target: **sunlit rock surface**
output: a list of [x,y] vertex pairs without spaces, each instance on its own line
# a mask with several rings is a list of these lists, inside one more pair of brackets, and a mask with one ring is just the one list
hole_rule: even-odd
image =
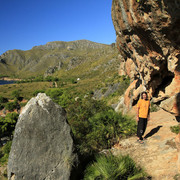
[[[162,107],[166,107],[163,101],[177,95],[180,91],[180,25],[180,0],[141,0],[138,2],[135,0],[113,0],[112,5],[112,18],[117,37],[116,41],[119,52],[120,53],[119,58],[121,62],[119,73],[121,75],[127,74],[131,78],[132,82],[125,95],[124,103],[126,107],[130,108],[137,102],[139,93],[143,90],[149,90],[149,93],[155,103],[159,104],[163,103]],[[178,114],[177,109],[170,112],[176,114]]]
[[64,110],[59,106],[52,101],[49,97],[42,93],[39,93],[37,97],[31,99],[27,104],[20,115],[15,129],[14,137],[10,154],[8,162],[8,179],[11,180],[52,180],[68,180],[70,177],[72,166],[74,162],[74,157],[77,157],[73,153],[73,140],[71,136],[70,126],[66,123],[66,114]]

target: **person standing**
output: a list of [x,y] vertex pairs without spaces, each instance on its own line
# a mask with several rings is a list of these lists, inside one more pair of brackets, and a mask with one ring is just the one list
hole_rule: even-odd
[[147,126],[147,122],[150,118],[150,100],[149,102],[147,91],[146,93],[145,91],[141,93],[141,99],[138,101],[137,106],[137,120],[138,124],[137,129],[137,135],[139,143],[143,144],[144,143],[143,140],[143,136]]

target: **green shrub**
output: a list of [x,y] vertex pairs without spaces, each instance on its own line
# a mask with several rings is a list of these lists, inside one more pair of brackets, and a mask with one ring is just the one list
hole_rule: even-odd
[[106,105],[104,101],[99,101],[92,99],[91,94],[87,97],[82,99],[81,97],[76,101],[71,97],[70,91],[57,88],[49,88],[45,93],[53,99],[57,103],[62,107],[66,108],[67,114],[67,118],[70,125],[75,138],[75,142],[80,153],[84,155],[92,154],[101,150],[105,148],[109,148],[121,138],[129,136],[135,134],[136,128],[136,123],[130,117],[124,116],[120,113],[116,113],[112,108]]
[[38,93],[44,93],[46,91],[44,90],[37,90],[33,92],[33,96],[37,96]]
[[18,105],[17,101],[13,101],[15,102],[10,102],[6,103],[5,108],[7,110],[12,111],[18,107]]
[[56,77],[55,76],[53,80],[57,82],[57,81],[61,80],[60,79]]
[[72,102],[72,98],[70,94],[66,91],[65,90],[61,96],[59,96],[58,103],[61,107],[66,108],[67,108],[70,103]]
[[4,103],[8,102],[8,99],[1,96],[0,97],[0,103]]
[[32,81],[37,82],[43,82],[44,80],[43,76],[38,76]]
[[53,77],[51,76],[47,76],[45,79],[45,81],[51,82],[52,80],[53,82]]
[[65,90],[57,88],[52,88],[54,89],[48,89],[45,93],[49,96],[54,100],[54,102],[58,103],[61,107],[65,108],[69,105],[72,100],[72,98],[70,94]]
[[28,103],[26,102],[22,103],[20,103],[20,107],[23,107]]
[[120,113],[116,113],[113,109],[107,111],[103,111],[94,115],[93,117],[89,118],[89,124],[91,129],[89,133],[88,135],[87,133],[87,145],[89,145],[89,148],[96,150],[102,150],[106,148],[111,148],[114,144],[118,142],[120,138],[129,136],[135,134],[136,130],[136,123],[130,118],[126,116],[124,116]]
[[94,91],[91,90],[91,92],[90,90],[88,94],[93,95],[94,95]]
[[57,81],[55,82],[59,81],[59,78],[58,77],[48,76],[43,80],[50,82],[55,81]]
[[14,90],[13,92],[12,90],[12,94],[13,100],[15,98],[19,99],[20,97],[20,91],[18,90]]
[[11,149],[12,141],[8,141],[2,148],[3,155],[4,154],[9,154]]
[[2,104],[0,104],[0,109],[1,111],[4,107],[4,105]]
[[71,79],[71,83],[74,84],[78,83],[77,82],[77,80],[73,79]]
[[91,129],[90,124],[88,120],[91,117],[95,114],[102,111],[106,111],[111,108],[106,106],[104,102],[102,101],[97,101],[89,97],[88,97],[84,99],[79,98],[78,101],[73,101],[68,105],[67,112],[67,117],[69,124],[70,124],[75,138],[76,144],[79,150],[82,154],[87,153],[88,153],[92,150],[87,147],[87,134],[89,134],[92,128]]
[[12,135],[15,128],[16,123],[18,119],[18,115],[19,116],[17,113],[13,112],[14,113],[8,113],[5,118],[1,117],[0,120],[0,135],[1,137],[5,136],[9,136],[10,137]]
[[81,154],[92,154],[99,151],[103,149],[110,148],[113,144],[118,142],[119,138],[126,137],[131,135],[135,133],[136,129],[136,123],[130,117],[124,116],[120,113],[116,113],[111,107],[106,106],[103,101],[97,101],[90,98],[80,100],[69,105],[67,110],[68,112],[68,120],[71,126],[76,142],[78,148]]
[[59,97],[63,94],[63,90],[58,88],[52,88],[54,89],[49,89],[44,92],[49,96],[57,103],[58,103]]
[[175,126],[171,126],[170,129],[172,132],[178,134],[180,130],[180,129],[179,125]]
[[0,153],[0,163],[3,164],[7,163],[9,155],[11,149],[12,141],[9,141],[1,148]]
[[126,156],[118,155],[120,156],[115,156],[111,154],[109,155],[101,155],[96,157],[96,161],[89,165],[85,171],[85,173],[84,180],[96,180],[94,179],[101,180],[137,180],[142,178],[146,176],[145,172],[140,168],[141,167],[136,166],[135,162],[127,155]]

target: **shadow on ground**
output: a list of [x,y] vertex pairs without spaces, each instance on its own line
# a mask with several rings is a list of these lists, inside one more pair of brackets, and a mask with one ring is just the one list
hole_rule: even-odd
[[154,128],[147,134],[146,135],[144,138],[146,138],[146,139],[152,136],[159,131],[160,128],[164,126],[156,126],[158,127]]

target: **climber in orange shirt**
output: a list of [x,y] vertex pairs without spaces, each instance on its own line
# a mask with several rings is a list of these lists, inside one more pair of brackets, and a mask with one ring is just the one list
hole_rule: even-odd
[[149,101],[147,92],[142,92],[141,95],[141,99],[138,101],[137,106],[137,123],[138,121],[137,134],[138,140],[141,144],[145,142],[143,142],[143,137],[141,136],[143,136],[146,129],[147,123],[147,121],[151,118],[149,117],[150,111],[150,101]]

